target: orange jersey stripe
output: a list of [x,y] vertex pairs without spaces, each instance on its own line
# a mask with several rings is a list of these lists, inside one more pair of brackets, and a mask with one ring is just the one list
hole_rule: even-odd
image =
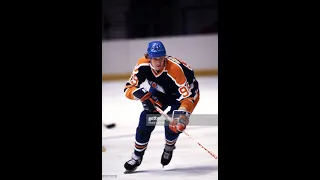
[[[189,113],[192,113],[196,106],[200,98],[200,93],[197,93],[197,95],[195,99],[193,98],[188,98],[181,100],[181,104],[180,107],[182,107],[186,109]],[[193,103],[192,101],[193,99]]]
[[183,86],[186,82],[186,78],[184,73],[181,67],[176,63],[168,59],[166,65],[167,74],[174,80],[178,87],[179,86]]
[[129,99],[134,100],[136,99],[132,93],[133,91],[137,89],[138,88],[134,86],[130,86],[132,87],[127,88],[125,92],[125,96]]
[[144,57],[141,57],[138,61],[132,72],[133,74],[137,74],[139,71],[139,67],[144,66],[150,66],[149,61],[149,60]]
[[148,64],[149,66],[149,60],[144,57],[141,57],[138,61],[134,69],[135,72],[141,65],[147,65]]

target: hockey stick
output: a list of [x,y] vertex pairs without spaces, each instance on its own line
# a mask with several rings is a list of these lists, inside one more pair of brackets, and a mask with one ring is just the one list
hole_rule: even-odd
[[[196,142],[197,142],[198,145],[204,149],[211,155],[216,159],[218,158],[217,155],[216,155],[213,153],[200,143],[189,135],[190,134],[186,133],[186,131],[184,131],[182,132],[188,136],[188,137]],[[173,119],[161,110],[159,107],[155,106],[155,109],[161,114],[165,116],[168,120],[173,121]]]

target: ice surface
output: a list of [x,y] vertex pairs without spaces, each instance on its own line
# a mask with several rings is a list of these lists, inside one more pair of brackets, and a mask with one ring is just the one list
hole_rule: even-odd
[[[129,160],[133,152],[135,137],[135,133],[142,107],[140,101],[133,101],[125,98],[123,91],[125,85],[125,81],[117,81],[113,82],[104,82],[102,85],[103,123],[117,123],[116,127],[112,129],[103,129],[102,145],[106,147],[107,151],[102,153],[102,165],[103,179],[122,179],[126,180],[135,179],[143,180],[147,179],[154,180],[172,180],[181,179],[186,180],[203,179],[218,179],[218,159],[215,159],[208,153],[198,145],[195,141],[190,139],[187,135],[181,134],[176,144],[176,148],[171,163],[163,168],[160,162],[161,155],[163,151],[165,141],[164,134],[164,126],[156,126],[152,134],[142,163],[138,168],[135,173],[129,174],[124,174],[124,163]],[[198,78],[200,90],[200,101],[192,114],[218,114],[218,81],[217,77],[203,77]],[[190,135],[214,153],[218,155],[218,126],[188,126],[186,130]],[[145,82],[142,86],[149,87]]]

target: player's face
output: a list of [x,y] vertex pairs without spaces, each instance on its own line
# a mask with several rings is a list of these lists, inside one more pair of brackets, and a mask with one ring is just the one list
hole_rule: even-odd
[[165,58],[163,55],[162,57],[156,58],[151,58],[151,64],[153,67],[154,68],[157,70],[162,70],[164,67]]

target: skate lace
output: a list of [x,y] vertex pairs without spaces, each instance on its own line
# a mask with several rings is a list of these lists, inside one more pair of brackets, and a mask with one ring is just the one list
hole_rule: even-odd
[[170,153],[166,152],[164,152],[164,159],[169,159],[171,155]]
[[132,158],[132,159],[128,161],[128,164],[133,165],[136,163],[136,160]]

